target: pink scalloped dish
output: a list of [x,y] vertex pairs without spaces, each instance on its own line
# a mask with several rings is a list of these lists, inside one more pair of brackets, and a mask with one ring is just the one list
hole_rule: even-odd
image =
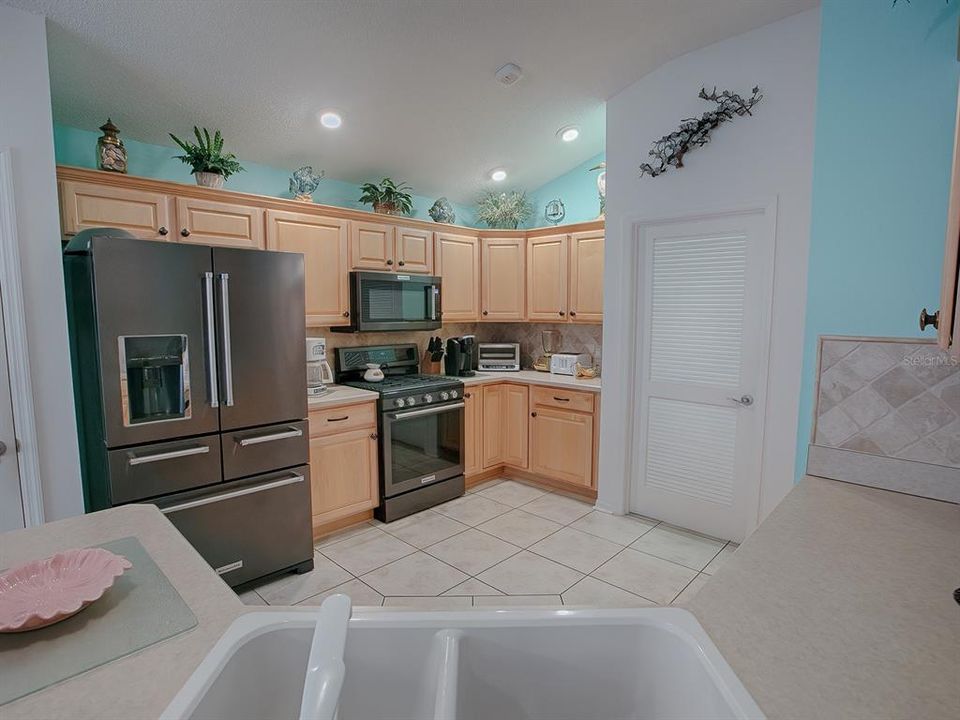
[[31,561],[0,574],[0,632],[21,632],[48,626],[70,617],[100,598],[132,564],[126,558],[101,548],[67,550],[44,559]]

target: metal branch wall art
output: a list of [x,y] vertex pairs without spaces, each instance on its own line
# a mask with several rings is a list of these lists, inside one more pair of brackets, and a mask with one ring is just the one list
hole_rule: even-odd
[[692,149],[706,145],[710,139],[710,133],[721,124],[738,116],[751,115],[751,110],[763,97],[758,86],[752,89],[752,96],[745,99],[738,94],[725,90],[719,94],[715,87],[709,94],[704,87],[699,91],[698,98],[716,103],[716,109],[705,112],[698,118],[688,118],[681,121],[679,129],[655,141],[649,155],[657,160],[656,164],[644,163],[640,165],[640,176],[648,175],[655,177],[667,171],[670,166],[682,169],[684,156]]

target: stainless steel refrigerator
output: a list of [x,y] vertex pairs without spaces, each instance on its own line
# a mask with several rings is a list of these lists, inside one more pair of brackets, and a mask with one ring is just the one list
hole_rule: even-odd
[[304,267],[302,255],[139,240],[123,230],[91,229],[76,235],[65,248],[64,259],[74,380],[86,509],[90,512],[130,502],[154,502],[220,575],[233,586],[287,570],[312,570],[313,556],[309,481],[305,354]]

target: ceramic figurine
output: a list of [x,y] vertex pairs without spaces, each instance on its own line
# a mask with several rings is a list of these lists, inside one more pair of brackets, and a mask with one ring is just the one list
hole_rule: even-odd
[[107,123],[98,128],[104,133],[97,141],[97,166],[101,170],[123,173],[127,173],[127,151],[118,136],[119,129],[111,123],[109,117]]
[[316,190],[324,176],[322,169],[318,175],[311,166],[304,166],[294,171],[290,181],[290,192],[294,195],[294,199],[303,202],[313,202],[312,194]]
[[562,221],[565,216],[565,206],[561,199],[555,199],[548,202],[545,207],[544,216],[547,221],[555,225]]
[[455,222],[455,213],[452,206],[445,196],[437,199],[428,211],[428,213],[435,222],[451,224]]
[[590,171],[602,170],[597,177],[597,184],[600,207],[600,212],[598,219],[605,219],[605,194],[606,190],[605,183],[605,170],[606,164],[605,161],[590,169]]

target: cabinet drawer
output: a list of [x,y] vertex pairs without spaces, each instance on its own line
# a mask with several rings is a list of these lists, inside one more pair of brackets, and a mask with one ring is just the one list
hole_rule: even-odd
[[309,419],[310,437],[317,437],[362,428],[375,428],[377,424],[376,411],[376,404],[372,402],[348,406],[309,411]]
[[193,439],[159,443],[109,451],[108,456],[111,504],[117,505],[203,486],[221,483],[221,444],[219,434]]
[[300,421],[223,434],[223,463],[225,480],[231,480],[273,470],[307,463],[309,452],[306,421]]
[[532,404],[537,405],[591,413],[594,411],[594,394],[589,392],[573,391],[558,388],[542,387],[532,387]]

